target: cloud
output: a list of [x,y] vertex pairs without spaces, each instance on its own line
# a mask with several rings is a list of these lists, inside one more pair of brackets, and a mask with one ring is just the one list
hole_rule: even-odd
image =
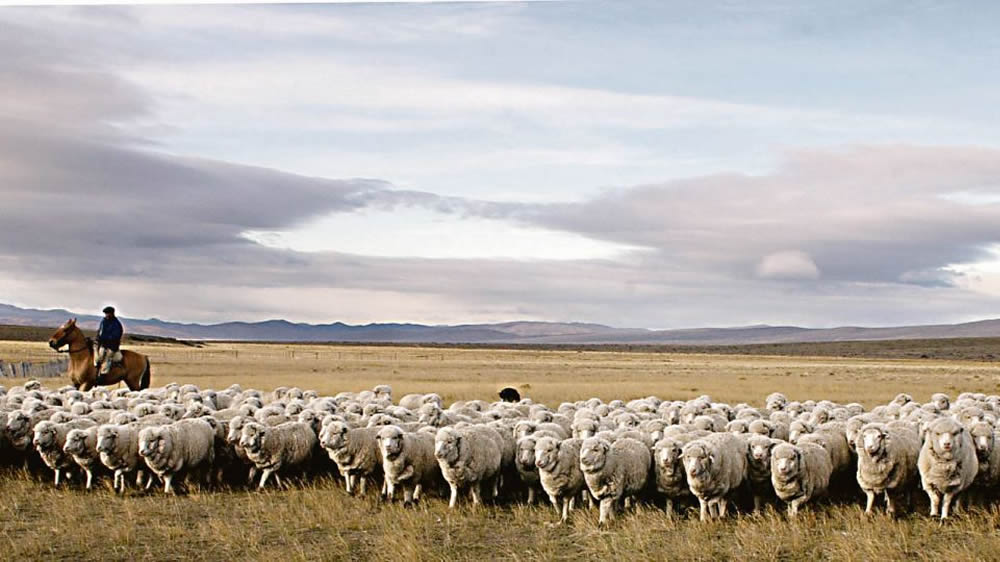
[[762,279],[815,280],[820,277],[820,272],[816,265],[807,253],[798,251],[783,251],[766,255],[756,267],[756,275]]
[[[0,35],[0,84],[11,103],[0,104],[0,294],[17,304],[90,308],[114,296],[128,314],[199,320],[281,317],[306,320],[462,322],[525,318],[598,321],[621,326],[677,327],[707,324],[796,323],[815,325],[963,320],[997,309],[1000,298],[967,288],[976,285],[951,264],[973,264],[991,258],[1000,212],[1000,151],[985,147],[881,145],[790,151],[775,169],[754,175],[735,172],[608,189],[570,201],[495,200],[402,188],[383,178],[316,177],[171,153],[149,127],[164,102],[149,83],[139,85],[104,56],[104,46],[78,48],[27,25],[9,24]],[[753,106],[575,88],[473,83],[404,76],[400,80],[345,93],[352,108],[370,103],[433,116],[454,109],[462,116],[493,112],[499,123],[510,107],[558,126],[564,117],[550,116],[566,101],[597,120],[639,127],[642,111],[664,121],[690,124],[713,120],[794,119],[803,115]],[[508,229],[533,229],[645,251],[587,259],[526,261],[506,258],[383,256],[368,255],[352,238],[385,236],[364,223],[343,232],[337,252],[300,252],[254,244],[245,233],[295,231],[317,220],[409,212],[444,216],[453,221],[498,221]],[[311,86],[342,87],[311,77],[301,84],[231,82],[217,92],[219,103],[236,103],[244,88],[274,89],[273,104],[285,93],[312,100]],[[528,150],[511,154],[564,158],[564,154]],[[281,68],[239,66],[239,75]]]

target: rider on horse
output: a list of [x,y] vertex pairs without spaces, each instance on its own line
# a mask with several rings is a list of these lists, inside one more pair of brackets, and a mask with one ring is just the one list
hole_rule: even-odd
[[122,324],[115,315],[115,309],[111,306],[107,306],[102,310],[105,315],[100,324],[97,334],[97,341],[98,349],[95,355],[95,366],[100,368],[98,375],[98,384],[102,384],[103,379],[109,374],[113,364],[122,362],[122,355],[120,351],[120,344],[124,332]]

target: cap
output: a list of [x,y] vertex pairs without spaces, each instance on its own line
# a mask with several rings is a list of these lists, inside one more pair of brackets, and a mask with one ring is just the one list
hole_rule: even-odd
[[104,308],[102,312],[106,314],[109,313],[115,313],[115,311],[114,307],[110,306],[108,306]]

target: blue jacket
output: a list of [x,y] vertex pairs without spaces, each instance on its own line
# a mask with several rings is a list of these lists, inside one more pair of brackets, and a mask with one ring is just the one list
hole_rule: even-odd
[[120,341],[123,335],[123,327],[120,321],[115,317],[110,319],[104,318],[101,322],[98,330],[97,337],[100,344],[106,347],[116,350],[120,344]]

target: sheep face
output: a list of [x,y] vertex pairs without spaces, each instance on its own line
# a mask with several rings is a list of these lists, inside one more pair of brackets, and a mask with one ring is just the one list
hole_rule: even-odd
[[96,447],[97,451],[101,453],[111,453],[115,448],[117,443],[118,437],[117,429],[113,426],[101,426],[98,430],[97,444]]
[[654,457],[654,461],[661,471],[666,475],[672,476],[677,470],[681,468],[683,448],[680,442],[672,439],[657,443]]
[[79,429],[73,429],[67,434],[63,450],[68,454],[80,457],[84,456],[87,452],[86,442],[89,433],[85,430]]
[[536,440],[530,437],[518,440],[517,445],[516,460],[522,469],[529,470],[529,471],[535,469],[535,450]]
[[32,442],[34,446],[38,451],[43,452],[53,450],[57,445],[56,426],[54,422],[48,421],[43,421],[36,425]]
[[730,422],[726,425],[726,430],[734,434],[739,434],[748,433],[749,425],[746,421],[741,419],[737,419]]
[[403,451],[404,433],[399,427],[389,425],[380,430],[376,436],[376,441],[381,451],[383,458],[391,461],[398,457]]
[[513,432],[514,439],[518,441],[533,434],[537,428],[536,422],[530,421],[520,421],[515,426]]
[[373,390],[375,394],[375,398],[378,400],[387,400],[391,401],[392,393],[392,388],[388,385],[376,385]]
[[553,413],[546,410],[537,410],[530,415],[530,420],[540,423],[547,423],[551,422],[554,418]]
[[686,473],[690,479],[696,479],[709,472],[716,461],[714,453],[702,443],[693,442],[685,446],[682,452],[682,459]]
[[860,435],[863,448],[868,455],[874,458],[878,458],[884,455],[886,450],[887,434],[883,428],[878,426],[870,426],[863,429]]
[[254,423],[247,423],[242,429],[239,444],[249,453],[256,453],[263,449],[263,441],[268,431],[266,427],[260,424]]
[[141,456],[156,465],[162,464],[159,461],[167,456],[172,447],[164,427],[148,427],[139,432],[138,451]]
[[443,428],[435,435],[435,445],[434,454],[437,459],[449,465],[451,465],[458,461],[460,455],[461,441],[461,437],[459,433],[449,428]]
[[995,435],[993,430],[989,423],[981,422],[974,425],[970,430],[976,450],[977,456],[980,461],[987,461],[991,454],[995,445]]
[[573,436],[579,439],[587,439],[594,436],[599,428],[599,423],[595,420],[585,418],[581,418],[574,422],[572,426]]
[[6,429],[12,445],[17,448],[22,450],[28,447],[29,441],[29,434],[30,420],[29,415],[21,411],[16,411],[9,414]]
[[559,441],[551,437],[542,437],[535,442],[534,456],[536,469],[552,471],[557,463],[559,450]]
[[580,467],[583,472],[593,473],[599,471],[605,466],[611,446],[607,440],[597,437],[593,437],[583,441],[580,452]]
[[787,398],[782,393],[773,393],[767,397],[765,407],[769,410],[775,411],[784,409],[788,402]]
[[931,396],[931,403],[935,405],[939,411],[944,411],[949,409],[950,405],[950,401],[949,397],[945,394],[941,393],[937,393]]
[[797,443],[800,436],[807,433],[812,433],[814,429],[813,425],[801,420],[794,420],[789,428],[789,435],[788,441],[793,444]]
[[782,444],[772,448],[771,459],[771,463],[772,471],[776,473],[783,479],[787,480],[792,478],[800,472],[801,466],[801,452],[797,447],[787,444]]
[[945,457],[950,457],[953,453],[954,448],[958,446],[960,435],[964,428],[953,420],[948,418],[941,418],[930,424],[928,428],[926,439],[929,441],[933,450],[938,456]]
[[777,442],[769,437],[763,436],[755,436],[750,439],[748,443],[748,462],[753,471],[758,474],[770,472],[770,467],[771,453]]
[[333,421],[324,428],[321,434],[320,439],[321,445],[328,450],[338,450],[346,446],[347,434],[349,430],[348,426],[344,423],[339,421]]
[[239,444],[242,434],[242,429],[249,421],[247,417],[243,416],[234,416],[229,423],[229,431],[226,437],[227,442],[233,445]]

